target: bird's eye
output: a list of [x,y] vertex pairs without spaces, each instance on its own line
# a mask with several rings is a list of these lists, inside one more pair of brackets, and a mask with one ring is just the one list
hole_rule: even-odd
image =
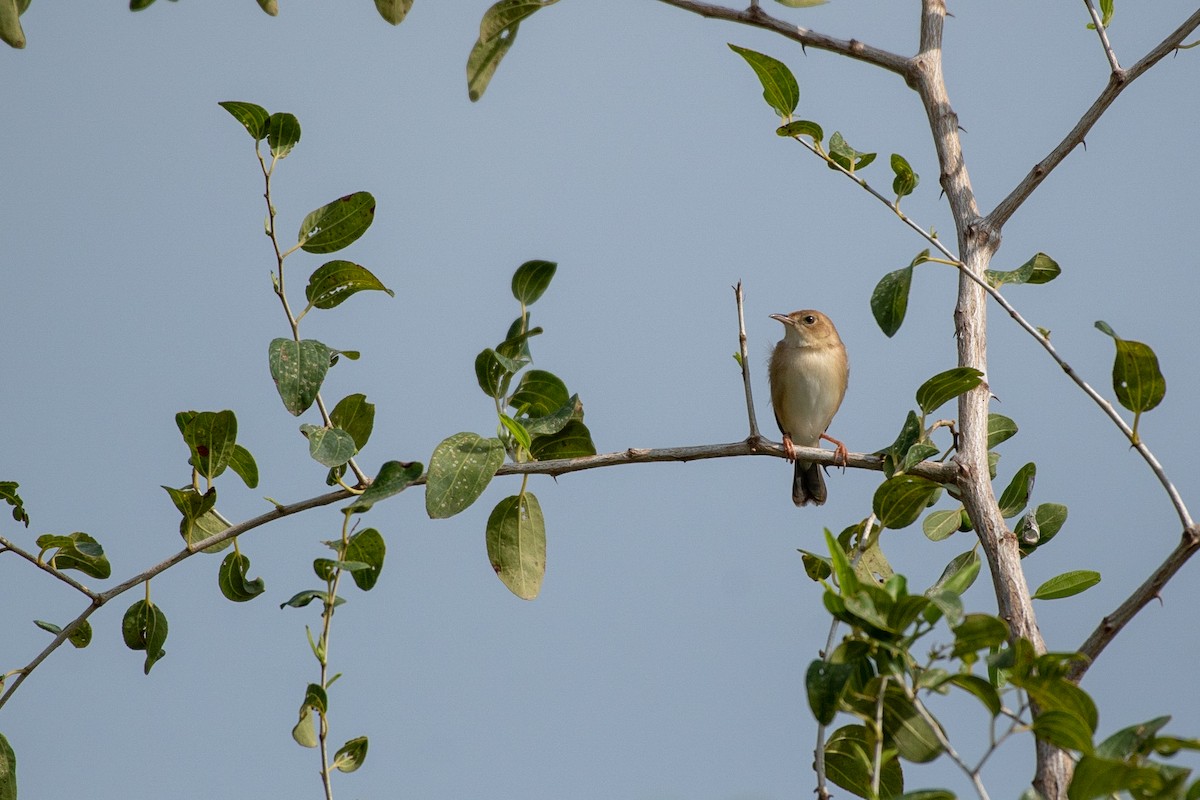
[[815,316],[811,315],[806,315],[803,319],[804,323],[808,325],[814,324],[816,320]]

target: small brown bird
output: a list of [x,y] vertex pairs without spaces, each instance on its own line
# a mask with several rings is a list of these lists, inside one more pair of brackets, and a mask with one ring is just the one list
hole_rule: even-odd
[[[848,460],[847,449],[843,443],[825,434],[843,399],[848,383],[849,366],[845,348],[832,321],[825,314],[815,310],[799,310],[787,315],[774,313],[770,316],[785,326],[784,338],[775,346],[769,363],[769,377],[772,405],[790,462],[795,459],[794,445],[819,447],[821,438],[835,443],[837,456],[844,467]],[[796,460],[792,496],[797,507],[812,503],[822,506],[827,498],[827,491],[820,464]]]

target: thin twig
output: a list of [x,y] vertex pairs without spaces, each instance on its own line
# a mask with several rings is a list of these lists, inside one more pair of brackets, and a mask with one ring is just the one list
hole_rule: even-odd
[[[982,781],[978,768],[972,769],[958,754],[938,722],[920,699],[916,692],[912,692],[908,697],[914,707],[925,720],[948,756],[971,781],[981,800],[990,800],[987,790]],[[909,687],[905,687],[906,694]]]
[[909,60],[903,56],[864,43],[856,39],[842,40],[801,27],[771,16],[762,10],[757,3],[752,3],[750,9],[738,10],[695,0],[658,0],[668,5],[708,18],[719,19],[772,31],[799,43],[805,47],[828,51],[871,64],[903,76],[907,75]]
[[745,391],[750,434],[750,438],[757,440],[761,436],[757,422],[752,393],[748,351],[748,338],[746,332],[743,301],[744,301],[742,283],[740,279],[734,289],[738,318],[740,363]]
[[98,594],[80,583],[68,575],[44,562],[32,554],[19,547],[4,537],[0,537],[0,553],[7,551],[18,555],[93,600],[97,599]]
[[1086,6],[1100,40],[1111,69],[1112,73],[1121,73],[1121,68],[1112,46],[1108,38],[1106,29],[1101,16],[1095,7],[1093,0],[1083,0]]
[[1197,9],[1174,31],[1153,48],[1131,68],[1112,72],[1108,83],[1091,106],[1066,136],[986,217],[985,224],[998,231],[1048,175],[1057,167],[1076,146],[1083,142],[1085,136],[1125,88],[1167,55],[1177,49],[1184,39],[1200,25],[1200,9]]

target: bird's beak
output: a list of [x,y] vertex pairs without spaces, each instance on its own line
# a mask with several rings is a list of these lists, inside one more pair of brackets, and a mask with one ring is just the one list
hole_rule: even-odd
[[775,313],[770,315],[769,314],[770,318],[780,322],[785,325],[791,325],[791,319],[787,315]]

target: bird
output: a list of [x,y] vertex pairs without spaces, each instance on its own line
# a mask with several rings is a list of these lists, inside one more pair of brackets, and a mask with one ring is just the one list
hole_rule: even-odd
[[792,497],[795,506],[826,503],[827,491],[820,464],[797,460],[794,446],[819,447],[822,438],[836,445],[836,457],[844,468],[849,460],[845,443],[826,435],[826,431],[843,400],[848,385],[849,363],[844,345],[832,321],[821,311],[807,309],[769,316],[784,325],[784,338],[775,345],[769,363],[769,379],[772,405],[788,461],[795,461]]

